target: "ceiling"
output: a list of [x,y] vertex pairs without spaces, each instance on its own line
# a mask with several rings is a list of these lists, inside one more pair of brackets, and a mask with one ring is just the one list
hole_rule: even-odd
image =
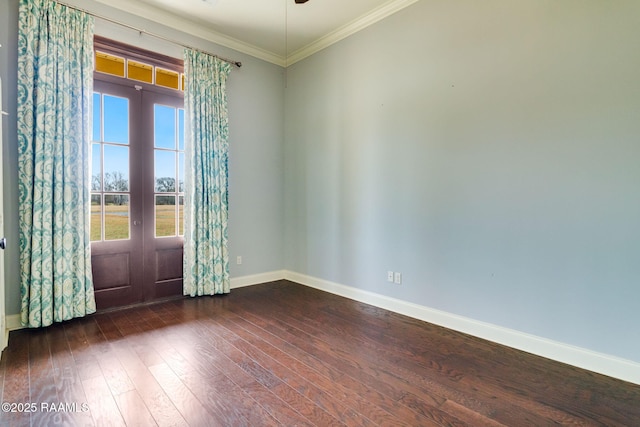
[[196,36],[282,66],[287,66],[308,56],[414,3],[419,0],[310,0],[304,4],[296,4],[292,0],[99,0],[98,1]]

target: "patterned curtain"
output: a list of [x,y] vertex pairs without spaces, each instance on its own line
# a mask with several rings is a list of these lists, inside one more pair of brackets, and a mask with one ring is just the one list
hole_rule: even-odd
[[20,237],[21,321],[24,326],[38,327],[96,312],[91,267],[89,223],[90,214],[89,171],[90,106],[93,80],[93,18],[49,0],[21,0],[19,8],[18,99],[19,201]]
[[228,202],[227,170],[228,150],[228,127],[226,85],[226,79],[231,69],[231,65],[212,56],[186,48],[184,58],[186,84],[184,97],[186,133],[185,154],[185,218],[183,279],[185,295],[196,296],[229,293],[230,289],[227,226]]

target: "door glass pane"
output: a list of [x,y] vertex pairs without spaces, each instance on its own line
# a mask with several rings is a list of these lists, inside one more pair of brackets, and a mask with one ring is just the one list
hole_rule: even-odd
[[117,97],[109,95],[103,95],[103,107],[104,141],[108,142],[125,144],[129,144],[129,100],[125,98]]
[[155,211],[156,237],[171,236],[177,235],[175,227],[176,221],[176,215],[175,196],[171,195],[156,195],[155,200]]
[[93,93],[93,108],[92,127],[93,125],[92,134],[92,140],[97,142],[101,141],[101,97],[99,93]]
[[175,192],[176,190],[175,184],[176,174],[176,153],[172,151],[155,150],[155,192]]
[[102,209],[101,198],[101,194],[91,194],[91,208],[90,227],[90,231],[91,241],[98,241],[102,239],[101,232]]
[[129,195],[125,194],[104,194],[104,231],[105,233],[104,240],[108,240],[129,239]]
[[184,150],[184,109],[178,109],[178,138],[179,144],[178,149],[180,150]]
[[179,202],[178,211],[179,217],[178,219],[179,235],[184,235],[184,196],[179,196]]
[[155,141],[154,146],[158,148],[176,149],[176,123],[175,108],[156,104],[154,106],[154,131]]
[[92,158],[91,167],[91,191],[101,191],[102,187],[101,152],[101,144],[97,143],[93,143],[92,146],[91,160]]
[[129,191],[129,148],[130,147],[104,144],[104,191],[117,192]]
[[184,153],[179,153],[179,157],[178,170],[179,170],[178,177],[178,192],[184,192]]

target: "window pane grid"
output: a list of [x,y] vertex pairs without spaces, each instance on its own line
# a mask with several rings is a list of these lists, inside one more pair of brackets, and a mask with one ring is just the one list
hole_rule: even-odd
[[159,104],[154,104],[154,175],[155,219],[155,237],[170,237],[183,235],[184,231],[183,223],[184,187],[184,166],[183,127],[184,110]]
[[92,173],[91,186],[91,241],[97,241],[130,239],[129,150],[129,110],[128,99],[95,92],[94,96],[92,145],[91,156]]

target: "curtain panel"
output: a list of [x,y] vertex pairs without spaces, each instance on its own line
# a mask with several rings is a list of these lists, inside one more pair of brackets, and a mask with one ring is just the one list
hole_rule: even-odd
[[185,217],[183,282],[185,295],[196,296],[229,293],[230,289],[227,225],[228,213],[228,125],[226,87],[226,80],[232,65],[212,56],[190,49],[185,49],[184,60],[186,85],[185,90],[185,123],[186,127],[185,152]]
[[93,18],[82,12],[71,9],[50,0],[21,0],[19,5],[18,58],[18,139],[19,161],[18,169],[20,236],[21,321],[24,326],[39,327],[92,313],[96,311],[92,279],[90,245],[90,157],[90,107],[93,79]]

